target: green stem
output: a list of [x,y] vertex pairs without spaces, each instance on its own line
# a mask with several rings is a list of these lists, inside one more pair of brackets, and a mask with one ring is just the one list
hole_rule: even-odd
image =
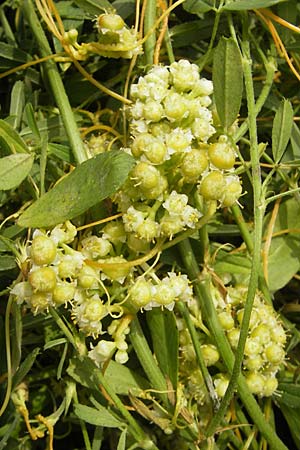
[[[202,312],[218,348],[225,365],[229,373],[232,373],[234,365],[234,356],[230,346],[226,338],[223,330],[219,322],[210,291],[211,288],[209,275],[205,273],[200,273],[196,259],[191,246],[190,242],[187,240],[179,244],[180,253],[190,279],[194,281],[194,290]],[[276,434],[274,428],[267,423],[265,417],[255,399],[251,393],[243,376],[239,374],[237,382],[238,393],[250,416],[261,433],[266,439],[273,450],[288,450]],[[213,430],[209,423],[206,433],[207,436],[212,435]],[[218,424],[224,416],[223,414],[222,417],[218,417]],[[215,423],[212,423],[214,430],[215,428]]]
[[[63,121],[75,159],[79,164],[86,160],[87,156],[83,144],[70,103],[68,98],[61,78],[55,62],[52,60],[48,60],[43,63],[47,74],[52,91],[58,107],[62,116]],[[47,38],[36,13],[31,0],[24,0],[23,6],[23,10],[33,34],[39,46],[40,53],[43,58],[52,54]]]
[[[147,2],[145,13],[144,24],[144,35],[146,35],[153,27],[156,21],[156,0],[146,0]],[[153,64],[154,53],[156,42],[156,34],[155,29],[147,39],[144,44],[144,48],[146,63],[147,66],[152,66]]]
[[6,393],[2,405],[0,409],[0,418],[5,411],[10,399],[12,387],[12,367],[11,354],[10,331],[10,317],[13,301],[13,296],[11,295],[8,300],[5,316],[5,337],[6,353],[7,375],[7,382]]
[[142,366],[147,376],[151,383],[152,388],[158,391],[157,395],[160,397],[164,404],[169,408],[170,404],[167,394],[167,386],[166,381],[155,360],[150,349],[139,322],[137,317],[131,323],[131,330],[130,337],[133,347]]
[[198,338],[197,332],[193,323],[191,319],[189,311],[186,305],[179,301],[176,305],[182,316],[185,322],[190,334],[195,352],[197,361],[201,371],[207,389],[209,393],[211,399],[213,403],[214,409],[217,409],[219,405],[219,402],[215,392],[211,376],[205,364],[202,354]]
[[219,10],[217,12],[216,10],[216,15],[213,26],[210,42],[207,50],[202,60],[199,60],[195,62],[197,63],[199,67],[199,71],[201,72],[211,57],[211,54],[213,49],[214,43],[218,28],[221,15],[221,9],[223,5],[223,1],[220,2]]

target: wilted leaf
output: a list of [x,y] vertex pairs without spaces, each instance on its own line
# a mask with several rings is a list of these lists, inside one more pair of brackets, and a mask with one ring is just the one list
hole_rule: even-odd
[[124,183],[133,164],[133,158],[129,155],[122,151],[117,150],[99,154],[81,164],[53,188],[40,198],[23,213],[18,220],[18,224],[23,227],[51,227],[80,215],[93,206],[114,193]]
[[28,175],[31,169],[34,159],[32,155],[25,153],[19,153],[4,157],[0,159],[0,190],[7,190],[12,189],[18,186]]
[[237,117],[240,109],[243,90],[243,73],[241,55],[240,51],[235,41],[231,38],[226,38],[222,37],[219,42],[214,52],[213,65],[213,72],[214,96],[217,110],[222,126],[226,128],[230,127]]

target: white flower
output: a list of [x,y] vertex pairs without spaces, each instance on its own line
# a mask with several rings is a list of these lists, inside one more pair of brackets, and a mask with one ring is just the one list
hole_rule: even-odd
[[136,210],[133,206],[130,206],[127,211],[123,216],[123,221],[125,228],[126,231],[129,232],[136,231],[138,227],[144,220],[144,214],[140,211]]
[[172,215],[176,215],[181,216],[188,202],[188,198],[187,195],[183,194],[178,194],[174,189],[166,200],[162,205],[169,213],[172,217]]
[[102,363],[111,358],[114,353],[116,349],[116,343],[112,341],[100,340],[96,346],[94,348],[91,344],[92,350],[88,351],[88,356],[93,360],[98,367],[101,367]]
[[190,228],[195,228],[195,226],[199,219],[202,215],[198,210],[189,205],[186,205],[183,210],[181,216],[182,219],[185,225],[186,226]]
[[11,290],[10,293],[16,296],[16,300],[18,304],[22,304],[25,300],[28,303],[30,303],[30,299],[33,293],[33,291],[31,285],[28,281],[24,281],[16,284],[15,285]]
[[193,89],[195,85],[199,80],[199,69],[197,65],[193,64],[186,60],[182,59],[181,61],[175,62],[170,65],[170,70],[172,77],[173,86],[180,91],[189,91]]

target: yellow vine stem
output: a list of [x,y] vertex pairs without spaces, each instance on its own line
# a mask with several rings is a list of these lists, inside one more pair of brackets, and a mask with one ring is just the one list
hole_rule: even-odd
[[21,70],[24,70],[29,67],[34,65],[39,64],[48,60],[54,59],[64,55],[64,53],[58,53],[50,55],[40,58],[33,61],[30,61],[21,65],[20,65],[0,74],[0,79],[10,75]]
[[275,225],[276,219],[278,215],[281,199],[278,199],[275,203],[267,229],[264,247],[263,246],[262,255],[263,271],[266,282],[268,285],[268,256],[272,240],[274,227]]
[[109,268],[129,268],[134,267],[140,265],[144,263],[155,256],[157,253],[161,252],[162,247],[165,240],[166,239],[161,239],[149,252],[149,253],[142,257],[131,261],[128,261],[124,263],[111,263],[99,262],[87,259],[85,261],[86,264],[93,267],[102,269]]
[[[154,51],[154,55],[153,59],[154,65],[157,65],[159,62],[160,51],[164,37],[167,31],[168,25],[168,15],[166,15],[163,20],[162,25],[159,36],[158,36],[156,44]],[[164,13],[167,9],[165,0],[159,0],[160,8]],[[171,3],[170,1],[170,7],[171,5],[172,1]]]
[[81,230],[95,226],[101,224],[108,222],[109,222],[122,216],[122,213],[118,213],[118,214],[102,219],[85,225],[78,227],[77,226],[77,231],[81,231]]
[[83,138],[87,136],[90,133],[97,130],[102,130],[114,135],[117,139],[122,140],[122,135],[119,133],[113,128],[109,126],[102,124],[98,124],[90,127],[89,127],[81,132],[81,134]]
[[283,56],[291,70],[298,80],[300,81],[300,75],[296,68],[294,66],[281,39],[275,27],[270,18],[266,17],[263,13],[264,10],[260,10],[254,9],[254,11],[261,19],[266,25],[268,28],[272,36],[275,45],[279,54]]
[[294,25],[278,16],[269,10],[265,8],[260,9],[260,11],[265,15],[269,17],[274,20],[274,21],[296,33],[300,33],[300,27]]

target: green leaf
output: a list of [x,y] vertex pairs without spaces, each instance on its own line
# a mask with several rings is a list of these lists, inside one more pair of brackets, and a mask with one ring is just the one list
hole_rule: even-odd
[[81,164],[52,189],[40,198],[23,213],[18,220],[19,225],[25,227],[51,227],[82,214],[94,205],[111,195],[119,189],[125,181],[129,171],[133,165],[133,158],[129,155],[122,151],[116,150],[105,153],[99,154]]
[[0,190],[7,190],[12,189],[18,186],[28,175],[32,167],[34,159],[32,155],[21,153],[17,154],[14,154],[0,159]]
[[264,8],[270,7],[276,4],[281,3],[286,1],[288,0],[233,0],[232,2],[228,2],[222,9],[223,10],[237,11]]
[[283,403],[291,408],[300,408],[300,384],[288,383],[279,383],[277,391],[280,392],[280,396],[275,398],[277,398],[278,403]]
[[100,408],[100,405],[98,405],[97,409],[84,405],[80,404],[74,404],[74,411],[76,416],[83,421],[96,426],[101,426],[111,428],[118,428],[124,426],[125,424],[117,419],[111,414],[109,413],[107,408],[103,407]]
[[288,424],[291,434],[296,445],[296,448],[299,449],[300,447],[300,430],[299,426],[300,420],[300,409],[295,410],[294,408],[290,408],[284,404],[280,404],[280,409],[284,416]]
[[201,17],[202,17],[202,14],[211,10],[214,9],[214,2],[212,2],[208,0],[204,1],[205,0],[186,0],[183,4],[183,8],[188,12],[192,14],[195,14]]
[[178,350],[179,342],[178,331],[174,314],[173,312],[167,310],[161,311],[159,308],[155,308],[148,312],[147,313],[147,321],[151,334],[154,351],[157,360],[160,368],[163,373],[172,383],[174,389],[176,390],[178,379]]
[[272,151],[274,160],[277,164],[281,160],[291,136],[292,129],[293,123],[293,115],[294,115],[292,106],[289,100],[283,100],[280,105],[280,106],[276,112],[275,117],[273,122],[272,133]]
[[[135,371],[130,369],[123,365],[111,360],[106,369],[104,375],[109,382],[112,389],[119,395],[126,395],[130,392],[137,396],[141,394],[143,390],[149,389],[149,383]],[[77,382],[86,387],[93,389],[99,384],[99,380],[97,377],[97,373],[100,369],[97,368],[90,358],[85,357],[80,359],[76,358],[72,359],[67,370],[68,374]]]
[[[268,256],[268,281],[269,289],[274,292],[280,289],[286,285],[298,271],[300,267],[299,252],[300,254],[300,237],[299,233],[293,231],[293,229],[299,229],[299,224],[300,206],[296,198],[291,198],[280,205],[273,232],[278,232],[285,230],[283,234],[279,236],[273,237]],[[265,218],[265,229],[271,217],[269,213]]]
[[0,274],[3,276],[2,272],[4,272],[15,269],[17,266],[15,257],[8,255],[1,255],[0,262]]
[[13,86],[11,94],[11,101],[10,106],[9,115],[13,117],[13,127],[14,129],[18,129],[21,123],[24,105],[25,103],[24,85],[23,81],[18,80]]
[[40,134],[37,123],[35,118],[34,113],[33,107],[31,103],[27,103],[24,109],[25,113],[29,128],[30,128],[33,134],[38,140],[39,141],[41,137]]
[[0,120],[0,150],[4,143],[4,148],[10,153],[29,153],[29,150],[26,144],[12,126],[3,120]]
[[126,448],[126,439],[127,429],[124,429],[121,434],[120,437],[119,441],[118,442],[117,450],[125,450]]
[[213,72],[212,76],[214,87],[214,94],[217,111],[222,125],[225,128],[230,127],[237,117],[240,109],[243,91],[243,74],[241,54],[237,45],[232,38],[226,38],[222,37],[219,42],[214,52],[213,63]]
[[108,0],[75,0],[74,3],[85,11],[89,13],[94,15],[98,15],[102,14],[106,11],[110,11],[112,8],[112,6]]
[[40,348],[35,348],[24,360],[15,374],[13,378],[13,387],[15,387],[19,385],[25,377],[30,370],[34,363],[37,357],[40,352]]

